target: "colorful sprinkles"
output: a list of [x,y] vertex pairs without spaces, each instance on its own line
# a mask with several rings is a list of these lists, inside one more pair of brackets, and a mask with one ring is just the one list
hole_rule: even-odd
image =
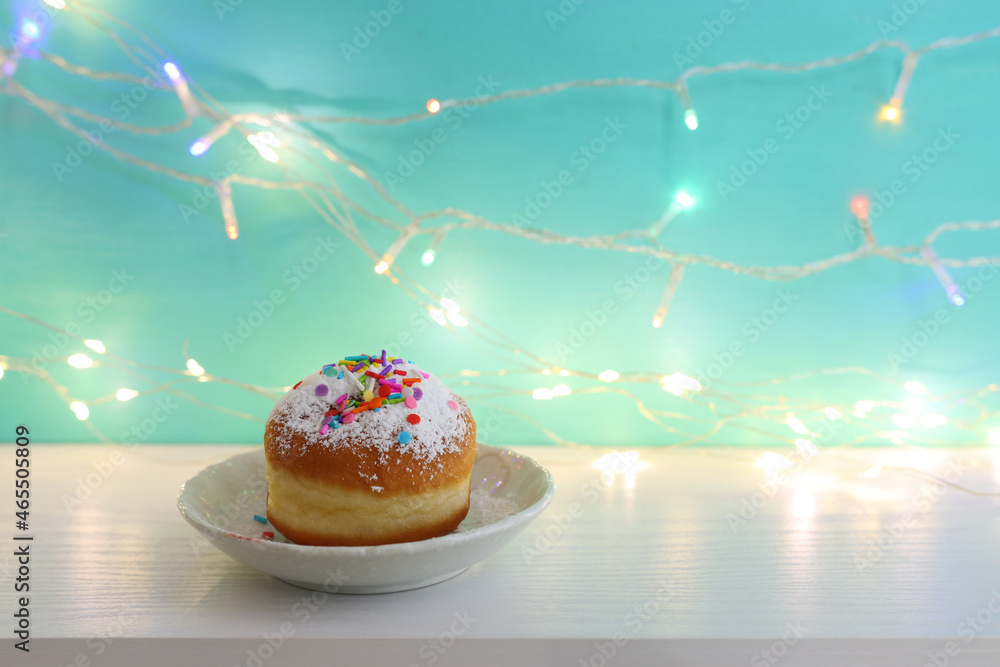
[[[322,382],[317,384],[314,389],[316,397],[327,397],[332,401],[319,426],[320,435],[324,436],[343,425],[353,424],[360,413],[370,410],[374,412],[386,406],[395,406],[401,403],[407,410],[414,411],[423,395],[422,389],[416,385],[430,376],[426,372],[413,369],[414,375],[409,377],[407,371],[397,367],[405,361],[400,358],[390,358],[384,349],[380,355],[359,355],[347,356],[334,363],[325,364],[318,373],[326,377],[342,379],[347,375],[354,390],[351,395],[344,393],[335,399],[330,392],[330,386]],[[403,429],[396,438],[400,444],[408,444],[412,439],[412,433]],[[416,425],[422,421],[418,413],[412,412],[405,418],[409,424]],[[447,405],[453,410],[458,411],[458,404],[450,400]],[[268,519],[255,515],[254,519],[266,525]],[[273,540],[273,533],[263,532],[262,537]]]
[[253,520],[266,525],[268,523],[268,519],[259,515],[253,515]]

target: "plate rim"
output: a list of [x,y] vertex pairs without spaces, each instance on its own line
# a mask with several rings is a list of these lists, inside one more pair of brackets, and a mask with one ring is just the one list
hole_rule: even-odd
[[233,455],[204,467],[182,484],[176,500],[178,510],[185,520],[201,533],[209,533],[219,538],[295,554],[315,556],[321,555],[338,556],[368,556],[410,552],[417,548],[433,548],[451,546],[501,533],[509,527],[540,514],[551,502],[555,494],[556,484],[550,471],[533,458],[508,448],[477,442],[477,461],[481,452],[515,456],[531,463],[544,474],[547,486],[541,498],[529,506],[513,514],[488,524],[457,533],[452,532],[442,536],[422,540],[376,545],[354,546],[319,546],[277,542],[259,537],[242,535],[213,525],[194,513],[184,500],[185,491],[190,483],[213,467],[230,461],[236,458],[261,453],[263,446]]

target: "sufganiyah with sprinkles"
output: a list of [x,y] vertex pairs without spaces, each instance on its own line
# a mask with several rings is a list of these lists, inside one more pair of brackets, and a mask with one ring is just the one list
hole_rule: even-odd
[[267,520],[287,538],[298,544],[322,546],[361,546],[413,541],[444,535],[455,529],[468,513],[472,467],[476,454],[476,426],[467,404],[433,375],[408,360],[388,357],[384,349],[380,355],[352,355],[339,358],[303,379],[278,401],[267,420],[264,436],[268,483]]

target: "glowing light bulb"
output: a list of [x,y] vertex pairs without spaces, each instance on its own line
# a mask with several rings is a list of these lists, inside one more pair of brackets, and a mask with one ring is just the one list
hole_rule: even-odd
[[1000,428],[994,428],[988,436],[987,441],[990,445],[1000,446]]
[[78,401],[72,401],[69,406],[79,420],[84,421],[88,419],[89,415],[89,408],[85,403]]
[[454,325],[460,327],[464,327],[468,325],[468,320],[457,312],[447,311],[445,315],[448,321]]
[[869,216],[870,200],[864,196],[854,196],[851,201],[851,210],[856,217],[863,219],[867,219]]
[[434,321],[443,326],[447,325],[447,320],[445,316],[443,311],[437,308],[429,308],[428,312],[430,316]]
[[204,375],[205,371],[204,369],[199,363],[190,357],[187,361],[186,365],[188,369],[191,374],[196,376],[200,376]]
[[189,148],[189,153],[193,156],[201,156],[209,149],[210,143],[202,139],[199,139],[193,142]]
[[127,388],[121,388],[115,393],[116,397],[119,401],[124,402],[128,401],[138,396],[139,392],[135,390]]
[[900,119],[901,114],[900,109],[896,106],[889,104],[881,108],[881,116],[884,120],[895,123]]
[[945,415],[938,413],[929,413],[920,417],[919,422],[922,427],[927,428],[933,428],[944,425],[949,421]]
[[791,429],[795,432],[804,435],[809,434],[809,430],[799,418],[795,417],[791,412],[786,417],[786,422]]
[[702,387],[699,382],[695,379],[678,372],[669,375],[665,375],[660,378],[661,385],[664,390],[677,396],[681,396],[688,391],[701,391]]
[[374,271],[378,274],[383,274],[389,267],[389,265],[393,258],[384,255],[382,260],[378,262],[374,268]]
[[929,390],[924,384],[918,381],[912,380],[906,382],[904,385],[905,390],[911,394],[920,395],[927,394]]
[[28,40],[35,40],[39,38],[41,33],[40,29],[37,23],[29,19],[24,19],[21,24],[21,35]]
[[538,388],[533,391],[532,397],[537,400],[549,400],[553,398],[553,394],[551,390],[547,388]]
[[870,479],[876,479],[881,475],[883,471],[883,467],[880,465],[875,465],[866,470],[863,474],[864,477]]
[[659,314],[655,314],[652,320],[652,326],[655,328],[661,328],[663,323],[663,319]]
[[689,209],[695,205],[696,201],[690,194],[685,191],[680,191],[675,196],[674,200],[681,208],[685,210]]
[[686,126],[691,130],[696,130],[698,127],[698,119],[696,113],[694,109],[687,109],[684,113],[684,118]]
[[552,388],[552,396],[563,396],[570,395],[572,392],[571,388],[565,384],[559,384]]
[[178,81],[181,77],[180,71],[174,63],[170,62],[166,62],[163,66],[163,70],[171,81]]
[[564,377],[569,376],[570,372],[570,371],[566,369],[563,369],[559,371],[559,374]]
[[862,400],[855,403],[856,410],[864,413],[868,413],[872,410],[874,406],[874,402],[870,400]]
[[421,262],[423,266],[429,266],[435,261],[436,251],[428,249],[423,254],[421,258]]
[[87,339],[83,342],[87,347],[100,354],[106,354],[106,349],[104,345],[100,340],[92,339]]
[[93,364],[93,360],[85,354],[80,353],[69,356],[66,361],[72,366],[81,369],[90,368]]
[[276,164],[280,159],[276,152],[273,150],[272,146],[280,146],[280,141],[279,143],[273,133],[267,132],[247,135],[247,140],[251,143],[261,156],[268,161]]
[[439,300],[441,304],[447,312],[457,313],[461,311],[461,307],[453,300],[448,298],[443,298]]
[[439,100],[433,98],[428,100],[426,104],[426,108],[429,113],[434,114],[438,113],[441,109],[441,104]]
[[605,382],[612,382],[619,379],[620,375],[617,371],[611,370],[606,370],[599,373],[598,378],[599,379]]
[[842,413],[836,409],[832,407],[827,407],[824,409],[824,413],[828,419],[833,420],[838,420],[842,418]]
[[950,284],[946,289],[946,293],[949,299],[955,306],[960,307],[965,304],[966,300],[959,287],[957,284]]
[[2,379],[4,375],[4,366],[1,362],[0,364],[0,379]]
[[64,0],[44,0],[45,4],[46,4],[56,9],[61,9],[65,8],[66,4]]

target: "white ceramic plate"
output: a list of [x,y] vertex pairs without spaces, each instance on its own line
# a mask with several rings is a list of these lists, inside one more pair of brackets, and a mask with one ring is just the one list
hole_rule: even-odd
[[[414,542],[362,547],[322,547],[298,545],[289,542],[273,526],[255,521],[254,515],[266,517],[265,457],[263,448],[235,456],[204,469],[182,486],[177,503],[182,516],[215,546],[239,562],[301,587],[330,592],[362,594],[393,592],[418,588],[447,580],[506,545],[546,508],[554,495],[555,485],[550,473],[531,458],[479,443],[472,478],[470,513],[455,531],[445,536]],[[275,532],[274,542],[261,537],[262,531]]]

